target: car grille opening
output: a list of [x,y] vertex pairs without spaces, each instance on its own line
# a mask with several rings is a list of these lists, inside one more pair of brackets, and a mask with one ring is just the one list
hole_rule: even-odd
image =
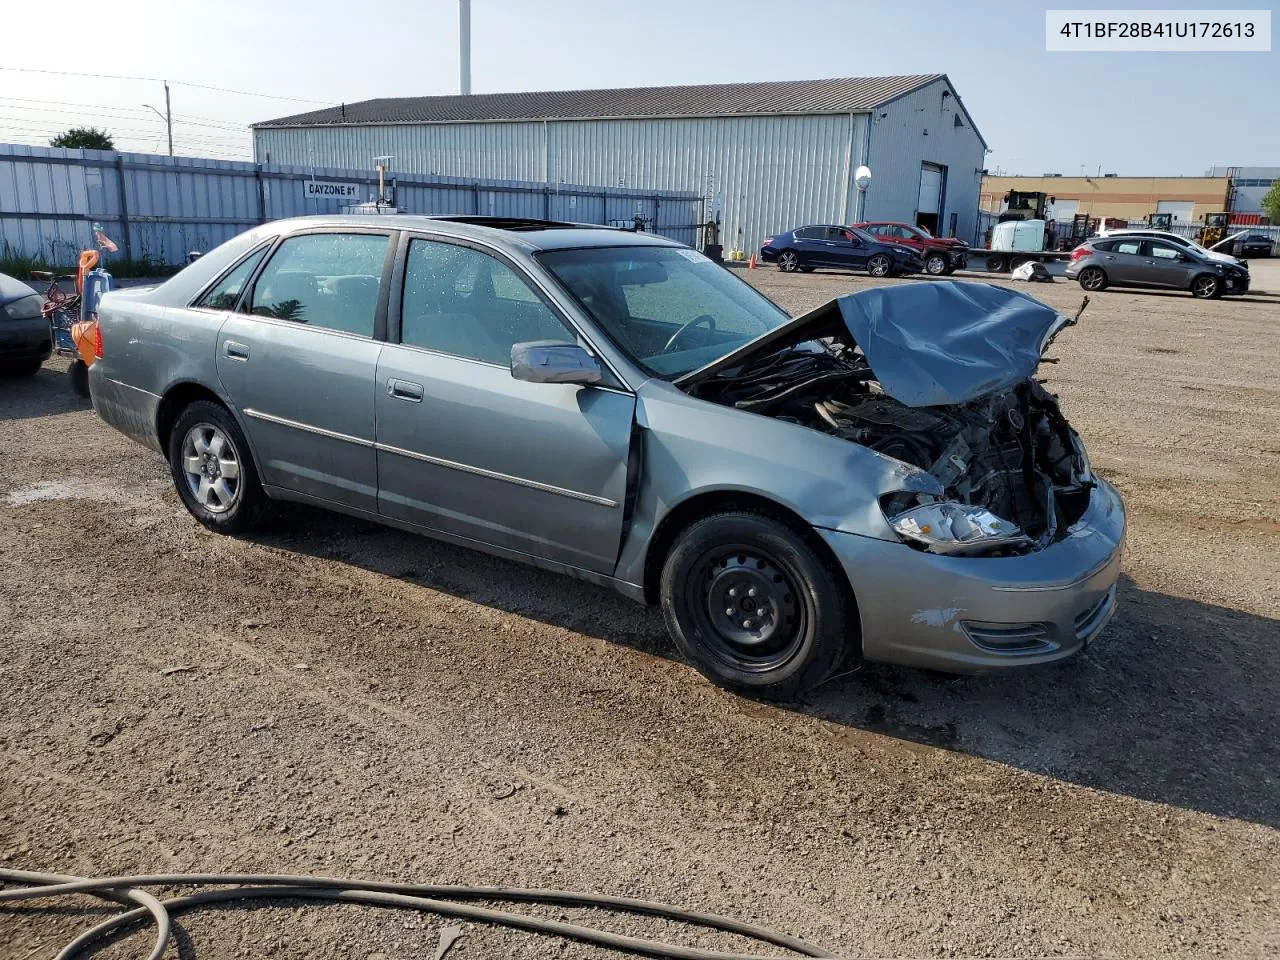
[[1075,617],[1075,635],[1078,640],[1086,640],[1099,630],[1110,614],[1114,606],[1116,589],[1113,585],[1102,597],[1086,610]]
[[980,648],[989,652],[1002,653],[1024,653],[1052,649],[1053,645],[1048,638],[1048,627],[1043,623],[995,624],[964,622],[964,629],[973,643]]

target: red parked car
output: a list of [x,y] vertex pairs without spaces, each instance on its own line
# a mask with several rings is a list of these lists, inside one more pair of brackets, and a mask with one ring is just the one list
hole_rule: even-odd
[[948,275],[959,269],[965,268],[967,264],[968,246],[962,241],[955,238],[937,238],[923,228],[900,222],[863,222],[854,225],[884,241],[909,247],[919,252],[926,273],[932,275]]

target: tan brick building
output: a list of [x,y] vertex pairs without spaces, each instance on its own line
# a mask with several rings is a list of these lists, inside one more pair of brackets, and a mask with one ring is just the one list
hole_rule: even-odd
[[1004,196],[1011,190],[1026,192],[1043,192],[1055,198],[1051,213],[1054,219],[1068,220],[1076,214],[1087,214],[1093,217],[1113,217],[1131,220],[1141,220],[1154,213],[1172,213],[1176,222],[1201,223],[1205,214],[1226,211],[1230,182],[1227,177],[1011,176],[984,176],[980,190],[980,210],[992,213],[1002,213]]

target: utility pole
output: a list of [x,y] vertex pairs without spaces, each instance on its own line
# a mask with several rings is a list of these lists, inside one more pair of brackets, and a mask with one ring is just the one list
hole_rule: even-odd
[[470,43],[470,0],[459,0],[459,55],[460,77],[460,93],[468,96],[471,92]]
[[169,87],[165,81],[165,101],[166,107],[163,113],[155,107],[145,103],[141,105],[153,112],[165,122],[168,139],[168,150],[169,156],[173,157],[172,117],[170,107]]

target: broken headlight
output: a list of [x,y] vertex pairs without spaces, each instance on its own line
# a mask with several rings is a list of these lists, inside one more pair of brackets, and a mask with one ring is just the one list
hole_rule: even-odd
[[983,552],[1003,547],[1023,547],[1034,543],[1018,526],[997,516],[984,507],[948,501],[937,501],[917,506],[888,518],[892,527],[903,539],[922,544],[932,552],[942,554],[961,554]]

